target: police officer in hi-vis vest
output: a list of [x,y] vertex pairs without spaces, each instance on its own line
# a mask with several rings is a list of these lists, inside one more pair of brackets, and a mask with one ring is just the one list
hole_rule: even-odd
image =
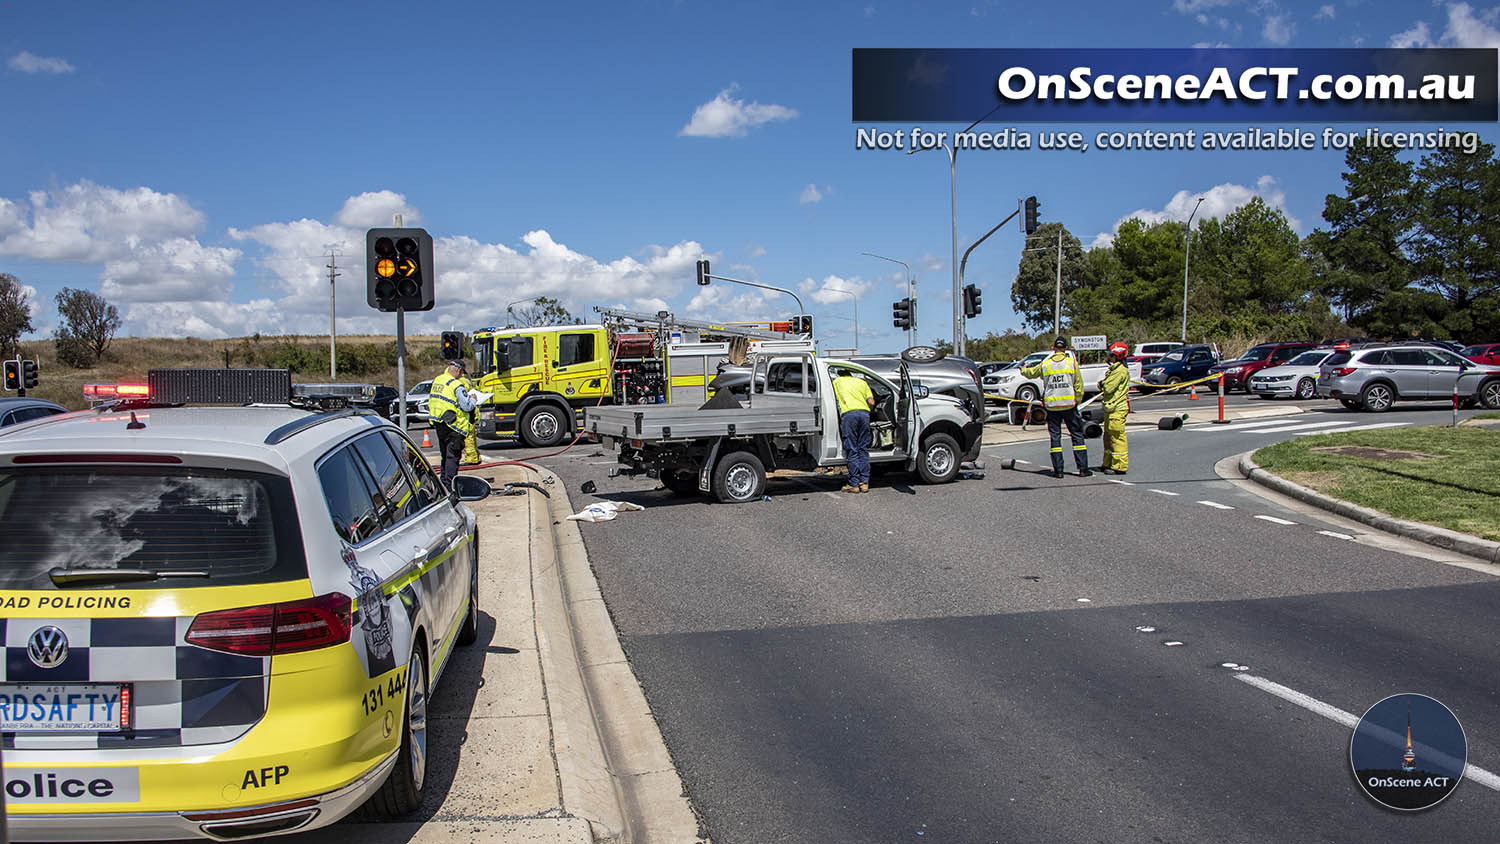
[[449,360],[444,372],[434,379],[429,397],[429,415],[437,432],[442,459],[440,475],[446,487],[451,489],[458,470],[466,439],[474,430],[472,412],[476,404],[463,377],[467,367],[463,359]]
[[1076,363],[1067,352],[1067,340],[1058,336],[1053,345],[1054,353],[1035,366],[1023,368],[1021,372],[1023,378],[1041,378],[1043,386],[1043,400],[1051,446],[1050,451],[1054,477],[1061,478],[1065,474],[1061,443],[1061,427],[1066,423],[1079,476],[1088,477],[1093,474],[1088,468],[1087,445],[1084,437],[1082,421],[1077,406],[1081,400],[1082,388],[1081,376]]

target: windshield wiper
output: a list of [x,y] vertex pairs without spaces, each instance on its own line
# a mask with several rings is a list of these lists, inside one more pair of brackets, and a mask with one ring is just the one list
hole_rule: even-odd
[[83,586],[149,580],[185,578],[206,578],[210,576],[208,572],[199,570],[100,569],[92,568],[77,568],[73,569],[53,568],[48,574],[55,586]]

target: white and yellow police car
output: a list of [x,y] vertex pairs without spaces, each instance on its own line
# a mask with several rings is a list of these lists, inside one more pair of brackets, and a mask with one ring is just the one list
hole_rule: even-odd
[[[9,427],[0,432],[0,620],[5,656],[0,668],[0,736],[3,740],[3,796],[11,840],[77,841],[176,838],[236,839],[323,827],[365,804],[375,814],[402,815],[419,807],[426,781],[427,701],[456,645],[474,642],[478,631],[478,538],[474,515],[443,484],[405,434],[370,411],[255,407],[159,407],[138,398],[136,407],[81,411]],[[482,480],[463,478],[467,500],[489,494]]]

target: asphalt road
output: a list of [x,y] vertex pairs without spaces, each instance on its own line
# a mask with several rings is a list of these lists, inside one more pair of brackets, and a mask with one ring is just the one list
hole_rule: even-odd
[[[1215,476],[1216,459],[1301,433],[1367,424],[1446,422],[1442,405],[1403,406],[1375,417],[1320,401],[1311,412],[1264,422],[1133,433],[1127,479],[1045,477],[1046,442],[989,447],[985,477],[932,488],[895,476],[877,477],[868,496],[842,496],[833,477],[775,479],[769,500],[735,507],[675,497],[649,479],[607,478],[612,454],[584,444],[546,462],[565,479],[578,506],[582,481],[595,480],[600,498],[622,498],[647,508],[582,530],[593,566],[626,649],[698,810],[717,842],[1046,841],[1479,840],[1500,824],[1500,794],[1471,779],[1437,809],[1411,816],[1382,810],[1362,796],[1347,765],[1350,728],[1315,712],[1318,703],[1357,715],[1389,693],[1420,691],[1449,704],[1466,728],[1471,764],[1500,771],[1500,657],[1493,648],[1500,583],[1490,575],[1351,542],[1322,520],[1278,507]],[[997,470],[1000,455],[1031,461],[1014,471]],[[502,446],[489,455],[524,458],[537,452]]]

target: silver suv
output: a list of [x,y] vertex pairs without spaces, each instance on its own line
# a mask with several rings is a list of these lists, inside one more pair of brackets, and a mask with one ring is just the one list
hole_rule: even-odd
[[1336,350],[1320,365],[1316,392],[1338,399],[1347,408],[1378,412],[1388,410],[1395,401],[1447,399],[1456,394],[1468,404],[1478,403],[1489,409],[1500,409],[1500,367],[1483,365],[1464,359],[1450,351],[1436,346],[1386,344]]

